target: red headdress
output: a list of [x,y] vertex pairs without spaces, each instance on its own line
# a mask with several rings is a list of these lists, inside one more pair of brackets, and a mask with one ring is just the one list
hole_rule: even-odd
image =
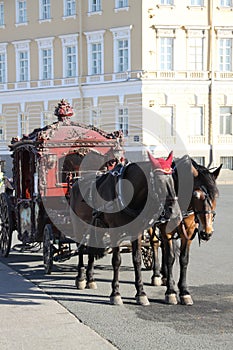
[[148,151],[148,156],[151,163],[153,167],[160,170],[165,174],[171,174],[172,172],[172,168],[173,152],[171,151],[167,158],[168,159],[161,158],[157,158],[153,157],[153,155],[149,152]]

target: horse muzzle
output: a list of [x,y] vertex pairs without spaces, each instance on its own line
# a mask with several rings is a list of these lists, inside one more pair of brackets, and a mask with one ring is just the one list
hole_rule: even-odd
[[200,231],[200,235],[199,235],[201,240],[205,241],[209,241],[213,234],[213,231],[209,233],[208,233],[204,231]]

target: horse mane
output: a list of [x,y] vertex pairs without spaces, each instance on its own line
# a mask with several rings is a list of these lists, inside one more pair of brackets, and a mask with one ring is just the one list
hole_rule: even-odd
[[214,176],[206,167],[197,163],[191,158],[191,162],[194,167],[198,172],[198,177],[201,181],[201,182],[206,188],[211,199],[212,201],[218,194],[218,190]]

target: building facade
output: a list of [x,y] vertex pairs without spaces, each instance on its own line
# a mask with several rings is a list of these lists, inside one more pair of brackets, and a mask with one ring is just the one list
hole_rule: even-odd
[[188,153],[202,164],[215,166],[222,162],[226,168],[233,169],[232,109],[233,105],[233,0],[33,0],[0,0],[0,157],[8,163],[10,158],[8,145],[12,137],[29,133],[32,129],[46,125],[54,120],[53,111],[59,99],[65,98],[72,104],[75,111],[75,120],[96,126],[108,130],[122,129],[125,135],[125,143],[129,150],[138,149],[149,149],[156,154],[167,155],[167,150],[173,149],[176,157]]

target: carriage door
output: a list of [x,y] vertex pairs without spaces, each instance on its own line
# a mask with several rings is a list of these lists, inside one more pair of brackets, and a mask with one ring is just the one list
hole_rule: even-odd
[[34,241],[35,231],[35,224],[33,198],[34,184],[35,162],[35,155],[30,148],[23,148],[19,153],[18,164],[19,180],[17,188],[18,196],[17,194],[18,202],[18,208],[19,230],[19,239],[24,243],[30,243]]

